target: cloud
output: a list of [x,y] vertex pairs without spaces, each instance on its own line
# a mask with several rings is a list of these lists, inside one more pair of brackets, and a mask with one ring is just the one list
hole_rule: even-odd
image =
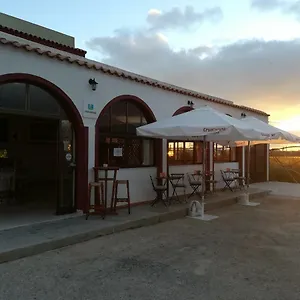
[[187,6],[182,10],[176,7],[170,10],[165,12],[155,9],[150,9],[147,18],[147,22],[152,30],[180,29],[187,29],[196,24],[200,24],[206,21],[217,22],[222,19],[222,10],[218,7],[207,9],[202,12],[196,12],[192,6]]
[[277,9],[282,9],[285,5],[286,4],[285,1],[277,0],[252,0],[251,5],[254,8],[260,9],[264,11],[267,11]]
[[87,43],[88,48],[101,53],[105,63],[137,73],[201,92],[231,100],[237,103],[261,109],[272,114],[273,120],[279,120],[296,114],[300,107],[300,86],[299,82],[300,74],[300,40],[280,41],[249,40],[233,42],[221,47],[216,47],[200,44],[196,47],[188,49],[183,49],[176,51],[170,46],[166,37],[159,33],[145,30],[135,31],[124,30],[117,30],[113,36],[105,36],[92,39]]
[[261,10],[266,12],[268,11],[272,11],[277,10],[284,14],[293,16],[297,19],[296,20],[300,22],[300,0],[296,1],[292,1],[292,2],[284,0],[252,0],[251,5],[253,8]]

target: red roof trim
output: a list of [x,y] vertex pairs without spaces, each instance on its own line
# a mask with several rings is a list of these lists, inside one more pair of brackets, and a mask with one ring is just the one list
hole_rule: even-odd
[[54,41],[49,40],[30,34],[23,32],[7,27],[0,25],[0,31],[9,34],[22,38],[41,44],[50,47],[63,51],[68,52],[82,57],[86,57],[85,56],[87,52],[84,50],[78,48],[74,48],[69,46],[58,43]]
[[173,85],[161,82],[142,76],[119,69],[106,65],[99,63],[94,63],[91,61],[85,61],[78,58],[73,58],[69,56],[65,56],[59,53],[55,53],[49,50],[43,50],[37,47],[34,47],[28,44],[22,44],[16,41],[11,41],[4,38],[0,38],[0,44],[12,46],[16,48],[23,49],[29,52],[33,52],[37,54],[47,56],[51,58],[66,62],[98,71],[110,75],[116,76],[134,81],[143,84],[163,89],[172,92],[216,103],[256,113],[265,116],[269,116],[269,114],[259,110],[244,106],[228,102],[220,98],[215,97],[199,93],[189,90]]

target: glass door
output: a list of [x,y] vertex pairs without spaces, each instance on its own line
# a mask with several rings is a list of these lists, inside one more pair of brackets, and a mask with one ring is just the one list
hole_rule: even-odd
[[75,202],[75,195],[74,190],[75,184],[75,170],[76,166],[75,159],[75,149],[74,145],[75,145],[74,133],[71,122],[67,120],[60,120],[60,124],[59,128],[58,137],[59,137],[57,151],[58,149],[58,189],[57,210],[57,214],[64,214],[71,213],[76,211]]

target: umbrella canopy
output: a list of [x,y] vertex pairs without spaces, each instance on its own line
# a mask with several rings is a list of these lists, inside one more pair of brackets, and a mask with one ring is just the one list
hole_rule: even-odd
[[202,181],[202,210],[204,215],[204,204],[206,160],[206,145],[205,141],[243,141],[264,139],[261,133],[252,128],[247,124],[207,106],[197,109],[159,121],[139,127],[137,129],[137,135],[145,136],[155,138],[161,138],[175,140],[200,140],[204,141],[203,148],[203,161],[202,166],[203,170]]
[[257,131],[247,124],[237,119],[233,118],[210,107],[204,105],[204,107],[197,109],[188,112],[146,125],[137,128],[137,135],[145,136],[149,137],[170,139],[177,140],[193,140],[220,141],[218,140],[227,141],[237,141],[260,140],[264,138],[259,131]]
[[[262,140],[260,139],[257,141],[251,141],[252,145],[256,144],[267,143],[275,144],[296,143],[300,143],[300,137],[278,128],[267,123],[261,120],[254,117],[247,117],[240,120],[240,121],[244,123],[248,126],[251,127],[257,131],[261,132],[264,137]],[[247,145],[247,143],[243,141],[231,141],[228,145],[235,146],[243,146]]]

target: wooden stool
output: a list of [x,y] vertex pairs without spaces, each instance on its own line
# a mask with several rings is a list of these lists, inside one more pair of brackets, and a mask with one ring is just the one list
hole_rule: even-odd
[[[89,207],[86,216],[86,220],[87,220],[90,214],[102,214],[102,218],[104,219],[105,218],[106,210],[104,203],[104,186],[103,182],[90,182],[89,184],[88,193]],[[90,202],[91,202],[92,188],[99,188],[100,200],[100,204],[98,205],[95,204],[91,205]],[[91,210],[94,210],[92,213]]]
[[[114,186],[114,204],[113,209],[114,213],[116,211],[117,203],[128,203],[128,214],[130,214],[131,213],[130,208],[130,198],[129,185],[129,181],[127,180],[116,180]],[[127,197],[123,198],[118,197],[118,187],[121,183],[122,184],[126,185],[127,195]]]

